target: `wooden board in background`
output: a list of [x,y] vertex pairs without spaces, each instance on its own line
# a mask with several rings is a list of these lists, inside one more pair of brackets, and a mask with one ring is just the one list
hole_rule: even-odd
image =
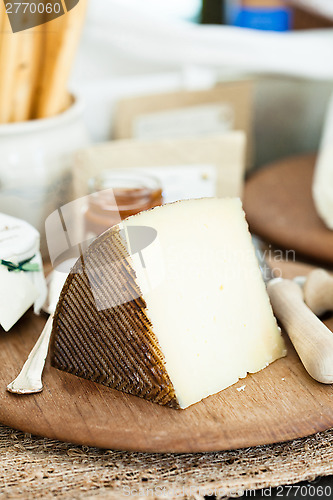
[[315,159],[315,155],[304,155],[281,160],[253,174],[245,185],[244,200],[244,207],[251,231],[270,243],[288,249],[296,250],[297,257],[304,256],[333,266],[333,231],[327,229],[316,212],[311,193]]
[[[233,386],[185,410],[173,410],[136,398],[57,370],[47,364],[44,374],[44,391],[40,394],[28,396],[17,396],[6,392],[5,387],[18,373],[45,323],[45,317],[36,317],[30,310],[8,334],[0,330],[0,423],[33,434],[75,443],[106,448],[150,452],[196,452],[226,450],[272,443],[307,436],[333,427],[333,387],[320,384],[311,379],[304,369],[293,348],[288,344],[288,356],[276,362],[257,374],[250,375]],[[333,317],[328,324],[333,330]],[[245,385],[245,390],[236,390]]]

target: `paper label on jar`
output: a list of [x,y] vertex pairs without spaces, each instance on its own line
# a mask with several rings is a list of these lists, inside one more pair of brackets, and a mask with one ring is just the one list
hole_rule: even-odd
[[20,261],[33,256],[39,249],[39,234],[36,229],[26,222],[22,220],[13,217],[6,214],[0,213],[0,259],[14,259],[15,262]]
[[164,203],[168,203],[185,199],[208,197],[216,197],[217,169],[215,165],[181,165],[173,166],[159,166],[143,168],[138,169],[158,178],[162,186]]
[[39,294],[37,289],[29,278],[26,272],[8,272],[8,269],[4,266],[0,266],[0,324],[6,332],[17,322],[30,306],[32,306]]
[[178,109],[140,115],[133,120],[132,130],[134,138],[141,139],[185,138],[184,137],[208,135],[224,133],[234,128],[234,111],[232,105],[225,103],[218,104],[194,106]]

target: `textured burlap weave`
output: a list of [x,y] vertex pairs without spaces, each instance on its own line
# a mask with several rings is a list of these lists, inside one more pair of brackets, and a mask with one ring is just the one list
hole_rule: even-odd
[[305,480],[311,480],[320,475],[328,475],[333,473],[333,430],[318,434],[311,437],[275,445],[226,452],[191,454],[150,454],[109,451],[72,445],[28,435],[0,426],[0,498],[61,498],[85,499],[90,498],[104,499],[141,498],[181,498],[203,499],[205,495],[217,494],[218,498],[230,496],[247,489],[256,489],[283,484],[290,484]]

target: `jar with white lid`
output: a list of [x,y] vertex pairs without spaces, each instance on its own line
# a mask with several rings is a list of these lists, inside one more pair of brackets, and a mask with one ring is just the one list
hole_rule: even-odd
[[7,332],[33,304],[35,313],[39,313],[46,299],[47,289],[43,269],[42,259],[39,249],[40,239],[38,231],[29,224],[22,220],[0,213],[0,326]]

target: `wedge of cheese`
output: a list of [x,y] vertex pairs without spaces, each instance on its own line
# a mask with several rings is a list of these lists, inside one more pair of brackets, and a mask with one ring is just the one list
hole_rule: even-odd
[[249,372],[257,372],[285,354],[285,346],[272,311],[258,265],[240,200],[210,198],[184,201],[158,207],[129,218],[98,237],[74,267],[64,286],[55,313],[52,342],[52,365],[68,372],[151,401],[176,408],[184,408],[235,383]]

